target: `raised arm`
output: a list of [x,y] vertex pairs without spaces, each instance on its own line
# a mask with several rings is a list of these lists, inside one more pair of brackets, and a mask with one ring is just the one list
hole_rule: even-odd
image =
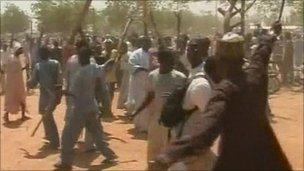
[[281,25],[279,22],[275,22],[272,27],[272,29],[274,33],[273,34],[265,35],[259,37],[259,43],[258,47],[255,51],[251,58],[250,64],[246,70],[247,76],[247,80],[251,85],[255,85],[257,86],[263,84],[263,80],[264,81],[267,79],[268,65],[269,60],[272,50],[273,45],[276,40],[276,36],[280,34],[281,32]]

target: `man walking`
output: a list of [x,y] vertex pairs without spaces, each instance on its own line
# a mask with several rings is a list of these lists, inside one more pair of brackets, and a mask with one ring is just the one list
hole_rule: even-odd
[[7,58],[7,61],[3,63],[3,70],[5,74],[5,99],[4,108],[5,112],[3,117],[5,122],[9,122],[9,114],[14,114],[18,113],[21,108],[21,116],[22,114],[21,120],[25,120],[29,118],[25,115],[26,109],[26,102],[25,85],[23,77],[23,70],[26,68],[22,68],[22,66],[20,58],[21,54],[23,54],[23,48],[19,42],[15,42],[14,45],[13,50],[13,54],[9,54],[11,55]]
[[[199,131],[191,135],[171,144],[167,151],[159,156],[158,161],[163,164],[169,164],[186,156],[191,156],[198,150],[208,148],[211,146],[220,133],[221,139],[219,151],[219,156],[213,170],[291,170],[291,167],[271,127],[265,114],[265,110],[267,98],[267,67],[274,39],[271,35],[264,35],[260,39],[260,43],[257,49],[251,58],[251,62],[248,68],[244,71],[242,68],[244,53],[242,50],[243,38],[234,34],[230,33],[217,42],[217,47],[215,59],[216,61],[216,74],[222,79],[216,87],[208,104],[201,120]],[[274,23],[273,29],[276,34],[281,33],[281,23]]]
[[44,46],[39,49],[39,55],[41,60],[35,66],[33,70],[31,79],[27,81],[27,86],[32,89],[38,85],[39,83],[40,87],[39,110],[39,112],[42,116],[42,121],[45,131],[46,139],[50,141],[50,147],[56,149],[59,147],[59,137],[57,127],[54,118],[53,113],[56,107],[60,102],[61,97],[62,79],[62,74],[61,67],[58,61],[52,60],[48,58],[50,53],[47,47]]
[[[140,40],[141,44],[141,48],[133,52],[129,59],[129,64],[131,65],[131,69],[129,87],[129,92],[127,105],[128,111],[131,111],[138,108],[144,101],[147,94],[146,88],[147,86],[148,74],[150,70],[151,66],[151,58],[148,52],[148,51],[151,47],[151,39],[150,39],[146,37],[141,37]],[[148,128],[148,111],[144,110],[138,114],[134,119],[135,129],[139,132],[147,132]]]
[[66,121],[63,131],[62,138],[62,148],[60,157],[60,161],[54,167],[60,168],[71,169],[72,161],[73,163],[74,152],[73,148],[84,126],[91,134],[95,144],[97,147],[105,157],[104,163],[114,162],[117,157],[113,151],[109,148],[107,143],[104,140],[102,127],[97,118],[97,113],[99,113],[96,97],[96,89],[100,89],[101,71],[97,64],[91,64],[90,61],[91,50],[85,47],[82,47],[79,52],[78,56],[79,62],[81,66],[76,72],[74,77],[71,83],[71,94],[74,98],[72,100],[73,106],[73,110],[69,120]]

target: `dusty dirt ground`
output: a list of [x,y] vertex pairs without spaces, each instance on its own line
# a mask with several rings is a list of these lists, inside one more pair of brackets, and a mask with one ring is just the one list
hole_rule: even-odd
[[[54,170],[53,164],[58,160],[59,151],[54,151],[42,148],[44,144],[42,138],[44,135],[42,127],[40,127],[35,137],[30,137],[30,133],[33,129],[34,125],[39,121],[40,117],[37,113],[38,107],[38,90],[34,94],[27,97],[27,104],[29,115],[33,118],[24,122],[19,120],[20,115],[11,116],[12,123],[5,125],[1,119],[1,170]],[[137,135],[134,133],[133,124],[126,119],[123,114],[124,112],[120,110],[113,110],[117,119],[111,120],[103,120],[103,125],[111,148],[116,152],[119,157],[119,163],[115,165],[109,166],[100,165],[103,159],[102,155],[95,153],[82,153],[83,147],[80,142],[76,151],[74,170],[99,170],[103,169],[110,170],[144,170],[146,167],[146,141],[144,135]],[[284,89],[272,96],[270,100],[273,113],[277,116],[275,117],[276,123],[272,124],[281,144],[289,159],[292,165],[294,170],[303,170],[303,92],[296,92]],[[65,104],[61,103],[55,112],[55,116],[59,131],[61,134],[64,123],[63,119],[65,114]],[[4,99],[2,95],[1,100],[1,117],[3,116],[3,105]]]

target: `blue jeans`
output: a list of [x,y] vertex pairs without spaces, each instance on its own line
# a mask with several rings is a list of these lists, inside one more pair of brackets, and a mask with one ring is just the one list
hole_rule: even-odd
[[98,120],[95,113],[88,113],[81,116],[77,115],[74,114],[70,119],[66,121],[63,131],[62,137],[61,148],[62,146],[61,155],[61,162],[70,165],[72,164],[74,157],[74,146],[83,128],[87,128],[86,129],[92,136],[94,142],[98,150],[100,150],[103,156],[104,155],[106,159],[111,159],[115,157],[115,153],[109,148],[107,143],[104,140],[103,135],[103,131],[102,126]]

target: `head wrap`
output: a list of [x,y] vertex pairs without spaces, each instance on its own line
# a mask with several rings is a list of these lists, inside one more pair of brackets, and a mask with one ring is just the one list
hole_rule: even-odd
[[244,44],[244,40],[243,36],[241,36],[235,33],[230,32],[226,34],[223,37],[217,41],[216,53],[215,57],[220,59],[231,60],[242,60],[242,59],[244,56],[244,50],[243,46]]
[[22,48],[22,47],[21,43],[17,42],[14,42],[13,51],[15,52],[21,48]]

